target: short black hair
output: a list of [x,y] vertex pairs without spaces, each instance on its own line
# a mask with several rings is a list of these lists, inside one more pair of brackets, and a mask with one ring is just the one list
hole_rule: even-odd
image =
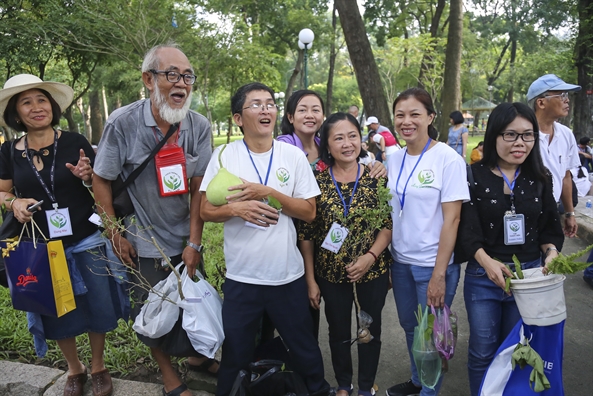
[[[21,132],[28,132],[23,122],[17,123],[18,112],[17,111],[17,102],[22,92],[12,96],[8,102],[3,115],[6,125],[12,129]],[[51,123],[52,127],[58,125],[62,114],[61,108],[48,91],[38,88],[32,88],[38,90],[49,99],[52,109],[52,121]]]
[[463,124],[465,120],[462,113],[459,111],[453,111],[449,116],[453,121],[455,125]]
[[301,99],[307,96],[314,96],[318,98],[321,104],[323,114],[325,114],[324,102],[320,95],[316,92],[311,90],[298,90],[293,93],[286,102],[284,109],[284,114],[280,125],[280,129],[283,135],[292,135],[294,132],[294,125],[289,121],[288,116],[294,116],[297,106]]
[[[329,143],[328,145],[329,134],[334,125],[340,121],[346,120],[354,125],[362,143],[362,135],[360,129],[360,125],[355,117],[348,113],[338,112],[337,113],[331,114],[322,125],[319,133],[320,135],[320,144],[319,148],[321,160],[329,166],[333,166],[335,163],[335,159],[329,155]],[[361,147],[361,150],[357,158],[358,160],[367,156],[367,152]]]
[[588,145],[591,139],[590,138],[585,136],[586,137],[583,137],[579,140],[579,144],[584,145]]
[[274,96],[274,92],[271,88],[264,84],[259,82],[253,82],[244,85],[239,88],[231,98],[231,108],[232,114],[241,114],[244,106],[247,94],[254,91],[266,91],[270,93],[275,102]]

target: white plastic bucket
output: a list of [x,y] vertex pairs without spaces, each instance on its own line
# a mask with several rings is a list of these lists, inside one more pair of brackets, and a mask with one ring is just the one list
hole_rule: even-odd
[[566,319],[566,308],[563,284],[566,277],[558,274],[544,275],[541,268],[525,269],[523,271],[525,279],[511,279],[511,288],[520,313],[522,318],[525,323],[530,325],[547,326],[556,324]]

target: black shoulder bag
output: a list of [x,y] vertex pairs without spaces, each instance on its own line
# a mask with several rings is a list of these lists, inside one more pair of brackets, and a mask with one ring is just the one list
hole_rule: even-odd
[[140,174],[145,169],[149,162],[159,151],[178,128],[179,124],[173,124],[169,129],[169,130],[165,136],[152,151],[142,164],[131,173],[125,181],[120,174],[115,181],[113,181],[111,186],[112,190],[112,204],[117,218],[122,218],[134,213],[134,207],[129,194],[127,188]]

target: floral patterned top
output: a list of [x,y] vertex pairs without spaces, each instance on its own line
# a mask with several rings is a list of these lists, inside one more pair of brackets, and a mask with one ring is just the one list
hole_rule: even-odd
[[[356,192],[353,199],[346,225],[339,220],[343,217],[344,207],[333,183],[329,170],[319,173],[316,177],[322,194],[316,197],[317,215],[314,221],[310,224],[299,222],[297,227],[299,240],[310,240],[314,242],[314,261],[315,275],[333,283],[344,283],[349,282],[345,266],[350,264],[358,257],[366,253],[374,243],[379,230],[367,234],[368,238],[364,238],[365,230],[369,229],[367,222],[356,211],[362,209],[373,209],[377,207],[378,199],[377,187],[379,183],[387,183],[384,179],[371,178],[366,167],[360,165],[361,174]],[[348,228],[349,232],[341,248],[337,254],[320,247],[334,222],[338,223]],[[391,261],[391,256],[387,248],[382,252],[374,252],[379,257],[370,269],[358,282],[367,282],[374,279],[387,272]],[[343,183],[337,182],[345,202],[349,202],[355,183]],[[383,228],[392,229],[392,223],[390,214],[386,215],[383,222]]]
[[539,181],[532,175],[522,171],[518,176],[513,190],[516,212],[525,215],[525,245],[504,245],[504,237],[503,216],[511,208],[510,195],[504,195],[504,181],[502,177],[495,174],[486,166],[478,163],[471,166],[475,185],[470,187],[471,200],[462,206],[461,219],[459,227],[458,242],[468,257],[473,258],[478,248],[483,248],[490,257],[496,258],[504,262],[512,262],[512,257],[515,253],[520,262],[536,260],[541,256],[540,244],[552,243],[561,251],[564,240],[556,203],[552,194],[552,183],[551,176],[543,186],[538,188]]

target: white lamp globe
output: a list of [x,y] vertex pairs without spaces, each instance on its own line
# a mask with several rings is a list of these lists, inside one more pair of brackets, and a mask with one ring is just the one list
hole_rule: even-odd
[[307,45],[313,42],[314,38],[314,33],[311,29],[305,28],[306,29],[302,29],[299,33],[299,39],[303,44]]

